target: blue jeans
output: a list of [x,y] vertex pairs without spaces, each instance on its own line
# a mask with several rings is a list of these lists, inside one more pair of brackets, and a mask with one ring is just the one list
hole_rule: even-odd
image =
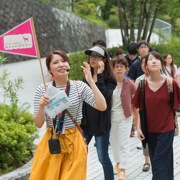
[[[100,162],[102,165],[104,173],[104,179],[107,180],[114,180],[113,167],[111,161],[109,157],[108,149],[109,145],[109,141],[110,131],[109,129],[107,132],[106,130],[106,133],[101,136],[94,136],[95,138],[96,147],[98,158]],[[93,136],[94,135],[88,135],[90,134],[83,133],[83,134],[86,139],[88,144],[91,140]]]

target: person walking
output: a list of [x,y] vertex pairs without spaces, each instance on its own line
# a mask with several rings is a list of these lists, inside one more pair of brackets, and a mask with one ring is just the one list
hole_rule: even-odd
[[[141,129],[143,127],[137,127],[138,136],[141,141],[146,137],[149,147],[149,151],[152,168],[152,180],[174,180],[174,176],[173,149],[174,131],[175,127],[174,111],[180,106],[180,88],[177,82],[171,79],[167,79],[165,75],[161,73],[163,62],[163,60],[159,53],[155,51],[151,51],[147,56],[145,60],[145,66],[147,69],[150,77],[146,80],[144,89],[145,93],[145,105],[147,129],[147,136],[145,137]],[[139,85],[135,94],[133,98],[132,103],[133,107],[137,108],[142,109],[142,97],[140,85]],[[173,89],[173,100],[170,96],[168,89],[168,81],[172,85]]]
[[[107,107],[105,99],[97,87],[91,75],[91,70],[89,65],[86,61],[82,67],[85,78],[89,85],[81,81],[75,81],[69,80],[70,61],[66,53],[60,50],[55,50],[48,54],[46,60],[46,64],[48,71],[54,78],[54,80],[43,85],[38,86],[35,94],[34,103],[34,119],[35,125],[40,129],[46,121],[47,129],[42,139],[38,145],[35,153],[33,161],[29,179],[32,180],[71,180],[69,179],[78,180],[86,180],[87,152],[87,147],[82,136],[72,119],[73,117],[77,123],[80,123],[82,116],[82,105],[83,101],[84,101],[95,109],[101,111],[105,111]],[[46,108],[52,105],[51,100],[46,94],[48,90],[52,85],[57,92],[66,92],[69,97],[68,98],[71,104],[64,112],[59,112],[52,120],[46,110]],[[52,96],[56,94],[52,92]]]
[[134,108],[132,113],[132,106],[131,104],[132,98],[135,93],[136,88],[134,82],[130,80],[125,77],[125,74],[128,68],[128,63],[124,56],[125,55],[118,55],[117,57],[111,60],[111,62],[115,75],[116,75],[117,85],[114,91],[113,92],[112,98],[111,119],[110,141],[111,146],[112,148],[112,152],[115,163],[114,172],[115,175],[118,174],[118,179],[121,180],[125,180],[126,178],[126,172],[128,161],[129,156],[129,152],[130,136],[129,136],[131,129],[133,118],[132,114],[134,113],[136,119],[134,119],[135,123],[137,120],[138,112],[139,111]]
[[[142,72],[143,70],[144,74],[139,77],[135,80],[135,84],[137,88],[141,80],[146,80],[149,76],[149,74],[147,70],[146,69],[145,64],[145,60],[147,56],[148,55],[143,55],[145,56],[142,56],[140,61],[141,63]],[[145,158],[145,162],[143,166],[142,171],[145,172],[149,171],[150,167],[150,163],[149,154],[148,145],[147,143],[145,148],[143,147],[142,146],[142,144],[139,146],[143,148],[141,149],[143,149],[143,154]]]
[[[128,54],[125,55],[126,60],[127,58],[128,64],[128,68],[129,68],[127,72],[126,71],[126,75],[127,77],[132,76],[132,72],[134,69],[136,73],[139,74],[136,71],[138,70],[139,62],[140,62],[140,58],[138,54],[137,47],[137,43],[133,42],[129,44],[128,44],[127,48]],[[134,123],[133,121],[130,135],[130,137],[134,137],[135,135]],[[132,63],[133,65],[132,70],[131,67]],[[135,77],[134,80],[135,82],[135,79],[138,77]],[[139,52],[141,52],[140,49]],[[135,62],[137,63],[134,63]],[[132,80],[132,77],[131,78]]]
[[[86,50],[84,54],[88,55],[88,63],[90,64],[93,80],[96,85],[105,98],[106,99],[107,107],[106,111],[99,111],[90,106],[86,103],[83,104],[83,117],[82,121],[81,126],[83,129],[84,137],[86,138],[88,145],[94,135],[98,158],[103,167],[104,177],[105,180],[112,180],[114,179],[113,168],[111,161],[109,157],[108,149],[109,145],[109,139],[111,124],[110,118],[111,100],[112,94],[116,84],[115,76],[114,76],[112,68],[110,65],[110,61],[109,56],[107,51],[104,47],[96,45],[90,49]],[[84,81],[88,84],[86,80]]]
[[129,44],[128,44],[127,48],[128,54],[125,55],[126,60],[127,58],[128,63],[128,67],[131,68],[132,63],[136,61],[136,60],[140,60],[140,56],[139,58],[137,48],[137,43],[133,42]]
[[177,67],[177,65],[175,65],[171,54],[166,54],[165,56],[164,54],[164,59],[163,63],[164,61],[163,65],[165,73],[168,77],[170,77],[174,79],[178,82],[180,83],[179,75],[180,73]]
[[[143,40],[139,40],[136,45],[136,49],[139,55],[139,59],[135,60],[132,64],[129,72],[128,75],[131,79],[135,82],[137,78],[144,74],[143,69],[142,71],[141,61],[141,57],[146,56],[144,55],[148,54],[149,50],[149,45],[147,41]],[[148,151],[147,149],[145,150],[143,149],[142,144],[138,145],[137,144],[137,149],[142,149],[147,152],[145,158],[145,163],[143,165],[143,169],[142,167],[143,172],[147,172],[150,168],[150,161],[148,153],[147,155]]]
[[144,73],[141,68],[140,58],[148,53],[149,51],[149,46],[148,42],[144,40],[141,40],[137,42],[136,48],[140,57],[139,59],[135,60],[131,65],[130,70],[128,73],[128,76],[134,81],[140,76],[144,74]]

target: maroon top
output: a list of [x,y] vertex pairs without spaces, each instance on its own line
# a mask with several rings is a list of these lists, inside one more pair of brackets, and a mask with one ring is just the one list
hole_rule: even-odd
[[[145,99],[147,126],[147,131],[151,133],[160,133],[167,132],[174,129],[174,120],[173,111],[170,105],[170,97],[168,92],[167,79],[160,88],[156,91],[155,92],[150,89],[147,81],[146,80],[145,91]],[[176,81],[173,80],[174,101],[174,109],[177,109],[180,105],[180,89]],[[142,109],[142,102],[141,98],[140,85],[139,85],[132,101],[132,105],[136,108],[138,108]]]

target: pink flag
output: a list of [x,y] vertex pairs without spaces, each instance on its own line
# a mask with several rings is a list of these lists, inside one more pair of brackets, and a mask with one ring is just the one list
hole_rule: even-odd
[[40,58],[39,50],[34,27],[33,18],[31,18],[29,19],[17,26],[0,36],[0,52],[9,53],[14,54],[27,56],[36,57]]

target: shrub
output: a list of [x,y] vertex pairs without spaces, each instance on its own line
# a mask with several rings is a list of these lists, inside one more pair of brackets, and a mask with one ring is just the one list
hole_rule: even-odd
[[4,173],[21,166],[25,163],[31,158],[32,158],[33,142],[37,136],[36,132],[36,128],[33,123],[33,115],[21,109],[17,109],[18,113],[17,114],[16,119],[13,119],[11,114],[13,107],[8,105],[1,104],[0,107],[0,128],[1,126],[0,133],[0,174]]
[[82,66],[84,61],[87,62],[88,56],[83,53],[85,52],[81,52],[77,53],[74,53],[69,55],[70,60],[71,64],[70,77],[70,79],[75,80],[82,80],[83,76],[83,72],[81,66]]
[[[150,44],[150,47],[156,47],[159,51],[162,56],[166,54],[167,53],[171,53],[173,57],[174,61],[176,65],[180,66],[180,60],[179,62],[180,56],[179,52],[180,46],[180,39],[176,37],[173,37],[171,41],[167,43],[161,44]],[[70,79],[78,80],[82,80],[83,74],[82,70],[80,66],[83,65],[83,61],[87,61],[88,57],[88,56],[83,53],[85,52],[80,52],[78,53],[73,53],[69,55],[70,60],[71,64],[70,77]],[[113,56],[114,58],[115,54],[115,53],[118,48],[122,48],[126,54],[127,52],[127,51],[126,47],[120,46],[121,47],[117,47],[109,48],[108,50]]]
[[167,43],[161,44],[151,44],[151,46],[156,47],[159,51],[162,56],[163,56],[168,53],[172,54],[173,59],[176,65],[179,66],[180,66],[180,60],[179,62],[180,56],[179,52],[180,46],[180,39],[177,37],[172,37],[171,41]]
[[[33,144],[34,140],[38,137],[37,134],[37,130],[33,122],[33,115],[28,112],[30,105],[27,103],[20,105],[17,93],[20,88],[22,88],[23,80],[21,77],[19,77],[13,81],[8,80],[9,73],[5,69],[0,78],[0,82],[1,94],[4,98],[3,104],[0,104],[0,161],[0,175],[10,171],[16,168],[21,166],[29,160],[32,156],[32,150],[34,149]],[[2,64],[6,59],[0,56],[0,63]]]

